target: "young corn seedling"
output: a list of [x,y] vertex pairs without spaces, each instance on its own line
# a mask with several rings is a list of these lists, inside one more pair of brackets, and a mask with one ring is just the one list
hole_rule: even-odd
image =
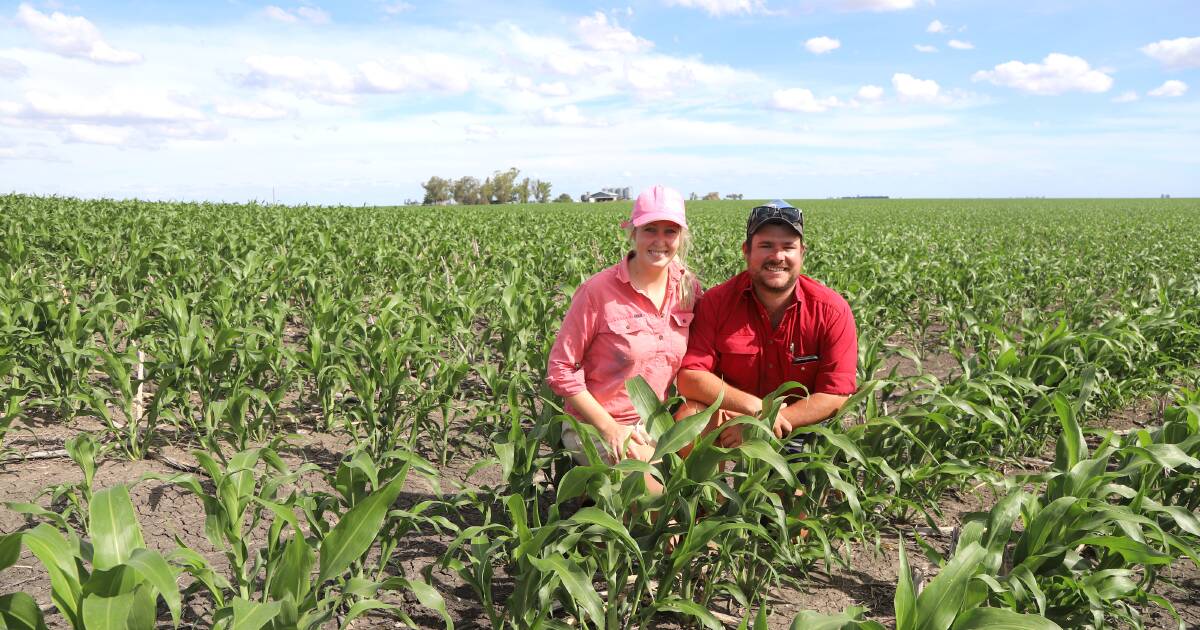
[[[146,548],[126,485],[117,485],[94,493],[88,506],[88,519],[84,536],[44,523],[26,531],[0,537],[0,571],[17,560],[18,545],[25,545],[50,575],[52,603],[68,624],[78,630],[95,627],[141,629],[155,627],[159,599],[165,603],[174,625],[178,626],[181,616],[181,595],[176,583],[177,573],[158,552]],[[9,627],[46,628],[41,612],[28,596],[18,594],[0,597],[0,619]]]

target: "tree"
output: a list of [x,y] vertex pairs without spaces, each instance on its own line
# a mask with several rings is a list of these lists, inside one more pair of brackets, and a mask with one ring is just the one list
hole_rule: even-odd
[[570,203],[574,202],[573,197],[567,193],[563,193],[554,199],[554,203]]
[[707,201],[711,201],[720,200],[720,196],[719,192],[710,192],[704,196],[703,200]]
[[435,176],[432,176],[428,181],[422,184],[426,192],[425,196],[422,203],[426,205],[440,204],[450,201],[452,197],[452,184],[450,180]]
[[477,178],[470,176],[465,176],[455,180],[453,187],[453,197],[456,203],[466,205],[473,205],[483,203],[483,197],[481,191],[481,184]]
[[[550,182],[542,181],[538,180],[535,184],[535,190],[536,200],[540,203],[545,203],[549,202],[552,191],[552,186]],[[567,200],[570,200],[569,195]]]
[[504,171],[496,171],[491,179],[492,183],[492,194],[499,203],[513,203],[517,198],[515,187],[516,180],[519,174],[519,170],[515,167]]
[[696,192],[691,192],[689,196],[689,201],[694,201],[698,200],[698,196]]
[[524,204],[529,202],[533,189],[532,181],[526,176],[516,188],[516,195],[520,202]]
[[484,183],[481,185],[480,192],[481,203],[486,204],[490,204],[494,203],[495,191],[495,185],[491,177],[485,179]]

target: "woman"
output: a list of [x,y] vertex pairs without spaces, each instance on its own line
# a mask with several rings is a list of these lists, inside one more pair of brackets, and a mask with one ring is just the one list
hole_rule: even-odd
[[[621,261],[589,278],[576,290],[549,357],[547,384],[564,399],[566,412],[594,427],[601,437],[597,449],[612,463],[628,456],[648,462],[655,447],[626,391],[625,380],[641,375],[661,401],[676,375],[687,346],[688,333],[700,287],[696,277],[686,267],[685,255],[690,241],[682,195],[674,189],[656,185],[638,195],[629,220],[623,221],[632,249]],[[562,442],[579,463],[587,464],[580,439],[573,427],[564,427]]]

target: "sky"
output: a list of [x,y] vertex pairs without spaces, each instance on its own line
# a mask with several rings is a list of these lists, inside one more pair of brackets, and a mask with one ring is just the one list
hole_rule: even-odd
[[294,204],[394,204],[421,197],[428,177],[486,176],[511,167],[553,184],[553,195],[629,186],[635,191],[658,182],[688,192],[798,198],[876,195],[899,197],[1200,197],[1200,3],[1193,0],[651,0],[628,2],[471,2],[453,0],[126,2],[0,1],[0,191],[95,198],[232,201],[271,200]]

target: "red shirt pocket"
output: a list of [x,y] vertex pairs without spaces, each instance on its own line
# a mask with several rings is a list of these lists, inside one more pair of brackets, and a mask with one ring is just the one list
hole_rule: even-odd
[[737,335],[719,339],[716,344],[719,355],[718,368],[722,377],[733,386],[746,391],[753,392],[757,389],[759,368],[758,362],[761,345],[756,335]]
[[646,332],[650,330],[650,325],[643,317],[634,317],[625,319],[609,320],[607,324],[609,331],[619,335],[627,335],[636,334],[640,332]]
[[804,397],[813,392],[820,362],[819,358],[812,358],[808,356],[797,356],[790,359],[785,380],[798,382],[805,386],[807,391],[797,389],[790,391],[791,395]]

